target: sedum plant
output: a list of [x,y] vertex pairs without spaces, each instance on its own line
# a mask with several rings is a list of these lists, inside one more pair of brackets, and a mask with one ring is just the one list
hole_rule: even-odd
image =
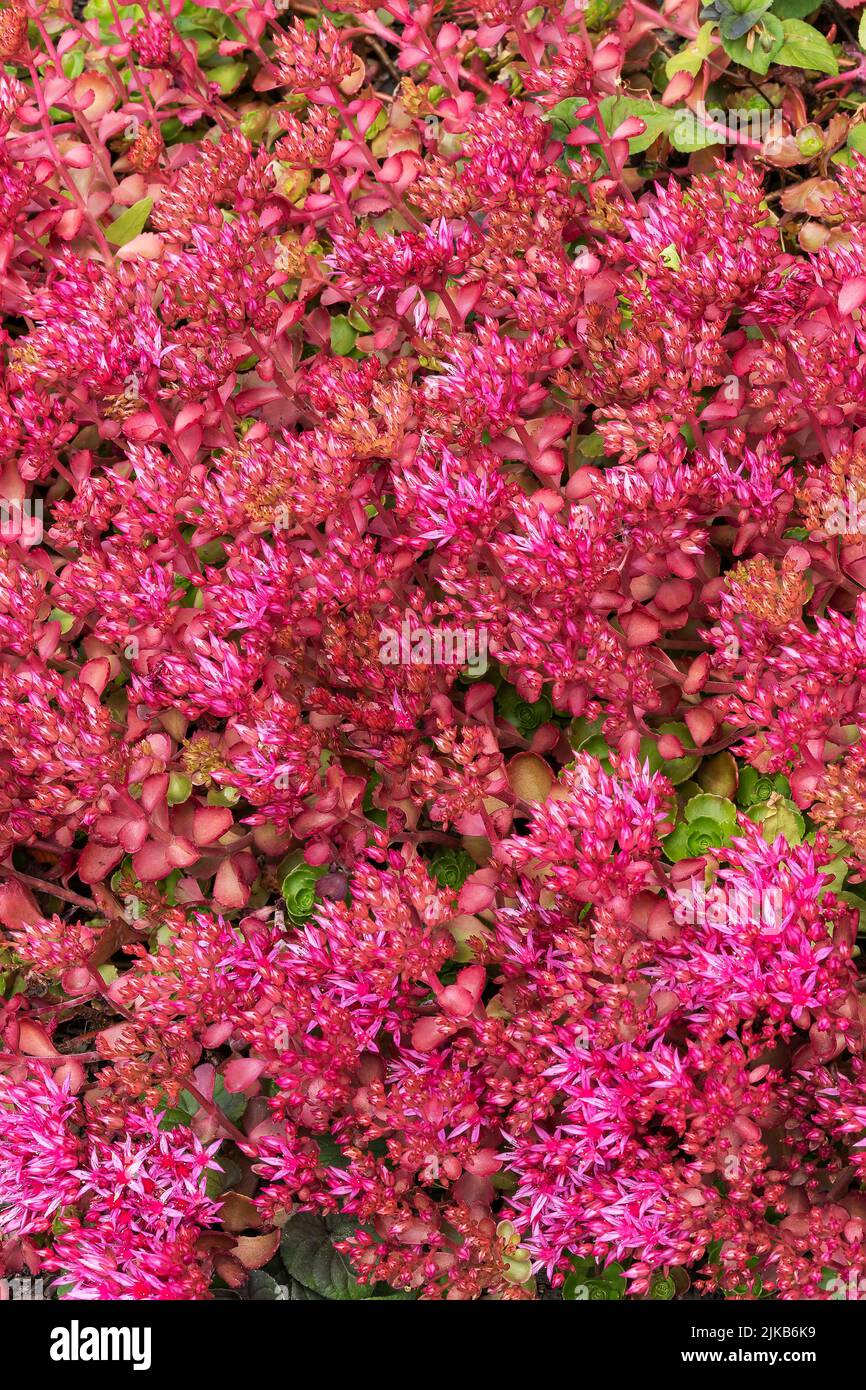
[[866,810],[866,274],[866,33],[850,0],[717,0],[705,7],[612,0],[434,5],[208,0],[0,0],[0,1278],[38,1276],[57,1300],[671,1300],[688,1294],[821,1300],[866,1278],[866,1029],[861,948]]

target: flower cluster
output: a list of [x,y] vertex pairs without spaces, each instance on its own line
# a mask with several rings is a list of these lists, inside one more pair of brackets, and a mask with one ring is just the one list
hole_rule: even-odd
[[[859,941],[866,900],[866,142],[866,59],[842,6],[694,0],[437,5],[186,0],[0,0],[0,1203],[0,1273],[46,1275],[55,1298],[130,1299],[369,1296],[438,1299],[683,1296],[827,1298],[866,1282],[866,1009]],[[343,1258],[331,1283],[305,1252],[328,1241]]]

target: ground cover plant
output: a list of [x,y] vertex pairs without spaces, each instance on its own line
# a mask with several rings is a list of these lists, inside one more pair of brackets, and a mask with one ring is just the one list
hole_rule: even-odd
[[860,4],[786,0],[587,0],[318,5],[314,0],[10,0],[0,16],[0,1297],[30,1281],[54,1299],[833,1299],[866,1289],[866,1015],[860,934],[866,894],[866,35]]

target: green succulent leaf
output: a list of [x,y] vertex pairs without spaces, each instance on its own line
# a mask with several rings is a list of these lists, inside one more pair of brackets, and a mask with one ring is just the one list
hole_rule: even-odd
[[682,820],[675,828],[673,832],[663,839],[662,843],[665,856],[673,863],[691,857],[689,848],[688,825]]
[[144,197],[125,209],[115,221],[106,230],[105,235],[107,240],[114,245],[121,247],[129,243],[142,232],[147,221],[153,204],[153,199],[149,197]]
[[746,808],[757,803],[767,801],[775,792],[785,797],[790,796],[791,788],[787,779],[781,774],[762,774],[749,765],[740,770],[736,799],[739,806]]
[[445,848],[432,858],[429,866],[431,874],[442,888],[460,889],[468,877],[476,869],[476,864],[468,853],[463,849]]
[[737,830],[737,812],[734,803],[725,798],[702,792],[688,799],[683,810],[683,818],[671,834],[662,841],[665,856],[673,863],[686,858],[698,858],[712,848],[722,847],[732,839]]
[[336,314],[330,318],[330,343],[332,351],[338,356],[348,356],[353,349],[358,335],[347,316],[342,314]]
[[704,793],[691,799],[685,809],[685,820],[690,824],[699,819],[707,819],[717,824],[727,837],[733,836],[737,828],[737,810],[733,802],[726,798],[713,795],[709,793]]
[[281,885],[281,893],[286,905],[288,916],[296,924],[304,922],[311,916],[316,904],[316,881],[327,871],[324,866],[317,867],[307,864],[301,852],[296,852],[283,864],[284,874]]
[[500,715],[519,730],[524,736],[531,735],[537,729],[549,721],[552,715],[552,705],[549,698],[542,694],[538,700],[529,702],[522,699],[515,688],[511,686],[504,686],[499,693],[497,704]]
[[802,843],[805,832],[805,820],[792,800],[773,793],[769,800],[752,805],[745,814],[760,826],[763,838],[771,845],[780,835],[792,846]]
[[657,1275],[652,1282],[649,1293],[652,1300],[663,1301],[669,1301],[675,1298],[676,1292],[676,1283],[672,1277]]

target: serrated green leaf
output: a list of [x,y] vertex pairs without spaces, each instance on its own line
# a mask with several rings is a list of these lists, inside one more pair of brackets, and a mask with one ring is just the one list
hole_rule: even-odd
[[838,63],[831,47],[824,35],[812,26],[798,19],[783,20],[784,41],[783,45],[773,60],[779,64],[838,76]]
[[611,133],[625,120],[630,117],[638,117],[646,123],[646,130],[642,134],[632,137],[628,142],[631,155],[643,152],[649,148],[660,135],[668,131],[676,118],[675,112],[643,98],[618,97],[606,97],[599,104],[599,114],[607,132]]
[[108,241],[117,246],[123,246],[131,241],[141,233],[148,219],[153,203],[153,198],[146,196],[130,206],[110,225],[105,234]]
[[668,137],[673,148],[679,152],[689,154],[708,147],[724,143],[723,136],[708,129],[706,123],[700,119],[696,113],[686,107],[676,108],[675,114],[676,118],[668,133]]

